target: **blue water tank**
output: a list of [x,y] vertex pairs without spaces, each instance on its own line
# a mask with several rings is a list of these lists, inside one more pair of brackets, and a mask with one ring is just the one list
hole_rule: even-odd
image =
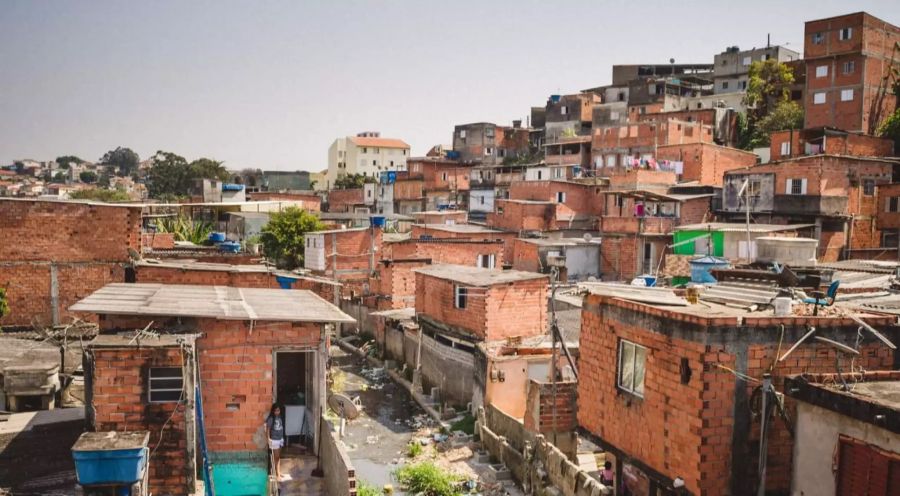
[[724,258],[711,256],[705,256],[690,261],[691,271],[691,282],[703,284],[716,283],[716,279],[709,273],[714,269],[722,269],[727,268],[731,265],[728,260]]
[[241,184],[237,184],[223,183],[222,187],[222,191],[240,191],[244,189],[244,185]]
[[550,98],[551,102],[556,103],[558,103],[561,99],[561,95],[557,95],[559,94],[555,95],[551,95]]
[[213,242],[214,243],[220,243],[225,241],[226,239],[226,234],[222,232],[212,232],[209,236],[209,241]]
[[240,243],[232,241],[225,241],[218,245],[220,251],[228,253],[236,253],[240,252],[241,248]]
[[448,150],[446,153],[446,157],[449,159],[453,159],[455,160],[459,159],[461,155],[459,151],[452,150]]
[[371,225],[374,227],[380,228],[384,228],[386,220],[387,219],[383,216],[371,216],[370,219]]
[[145,431],[123,433],[117,432],[89,432],[82,435],[72,448],[78,482],[83,486],[120,484],[129,485],[141,480],[147,465],[149,433]]
[[276,276],[276,281],[279,285],[281,289],[285,289],[289,290],[293,288],[293,283],[297,280],[289,277],[281,276]]

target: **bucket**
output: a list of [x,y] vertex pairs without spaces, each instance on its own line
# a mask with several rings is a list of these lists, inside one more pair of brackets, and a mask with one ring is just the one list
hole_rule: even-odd
[[792,309],[791,311],[793,300],[789,297],[776,297],[774,300],[774,310],[775,316],[782,317],[788,316],[792,314]]

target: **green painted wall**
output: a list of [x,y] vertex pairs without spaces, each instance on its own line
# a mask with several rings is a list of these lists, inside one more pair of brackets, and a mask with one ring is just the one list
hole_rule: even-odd
[[[710,234],[713,247],[712,255],[722,257],[724,253],[724,232],[692,231],[675,231],[673,234],[673,242],[677,243],[699,237],[709,233]],[[694,243],[686,243],[674,248],[674,254],[681,255],[695,255]],[[700,242],[705,242],[705,239]]]

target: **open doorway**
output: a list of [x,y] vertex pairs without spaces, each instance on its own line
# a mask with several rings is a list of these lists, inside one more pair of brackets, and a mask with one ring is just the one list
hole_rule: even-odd
[[283,406],[285,433],[288,445],[301,445],[311,449],[315,423],[310,416],[312,411],[313,403],[313,379],[315,375],[315,353],[311,351],[275,351],[275,382],[274,387],[275,401]]

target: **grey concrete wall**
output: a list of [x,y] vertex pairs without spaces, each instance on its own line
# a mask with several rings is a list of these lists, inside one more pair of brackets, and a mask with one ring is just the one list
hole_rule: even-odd
[[443,401],[454,405],[465,406],[472,401],[474,386],[474,356],[470,353],[443,345],[426,335],[422,337],[421,362],[421,370],[423,379],[424,391],[427,395],[434,386],[442,389],[441,397]]
[[389,326],[386,326],[385,331],[385,336],[384,351],[387,358],[401,363],[405,362],[404,351],[404,334],[402,330],[399,330]]
[[326,422],[320,446],[320,454],[321,464],[324,472],[326,495],[331,496],[342,496],[355,495],[355,471],[341,441],[338,440],[333,430],[332,425],[323,418],[321,422]]
[[900,436],[884,429],[804,402],[797,402],[796,433],[793,454],[793,494],[832,496],[836,494],[836,478],[832,470],[833,458],[837,452],[840,435],[844,435],[895,453],[900,453]]
[[599,246],[595,245],[589,245],[585,246],[570,246],[565,249],[567,275],[569,279],[581,280],[586,279],[591,276],[599,277],[600,271],[600,265]]

